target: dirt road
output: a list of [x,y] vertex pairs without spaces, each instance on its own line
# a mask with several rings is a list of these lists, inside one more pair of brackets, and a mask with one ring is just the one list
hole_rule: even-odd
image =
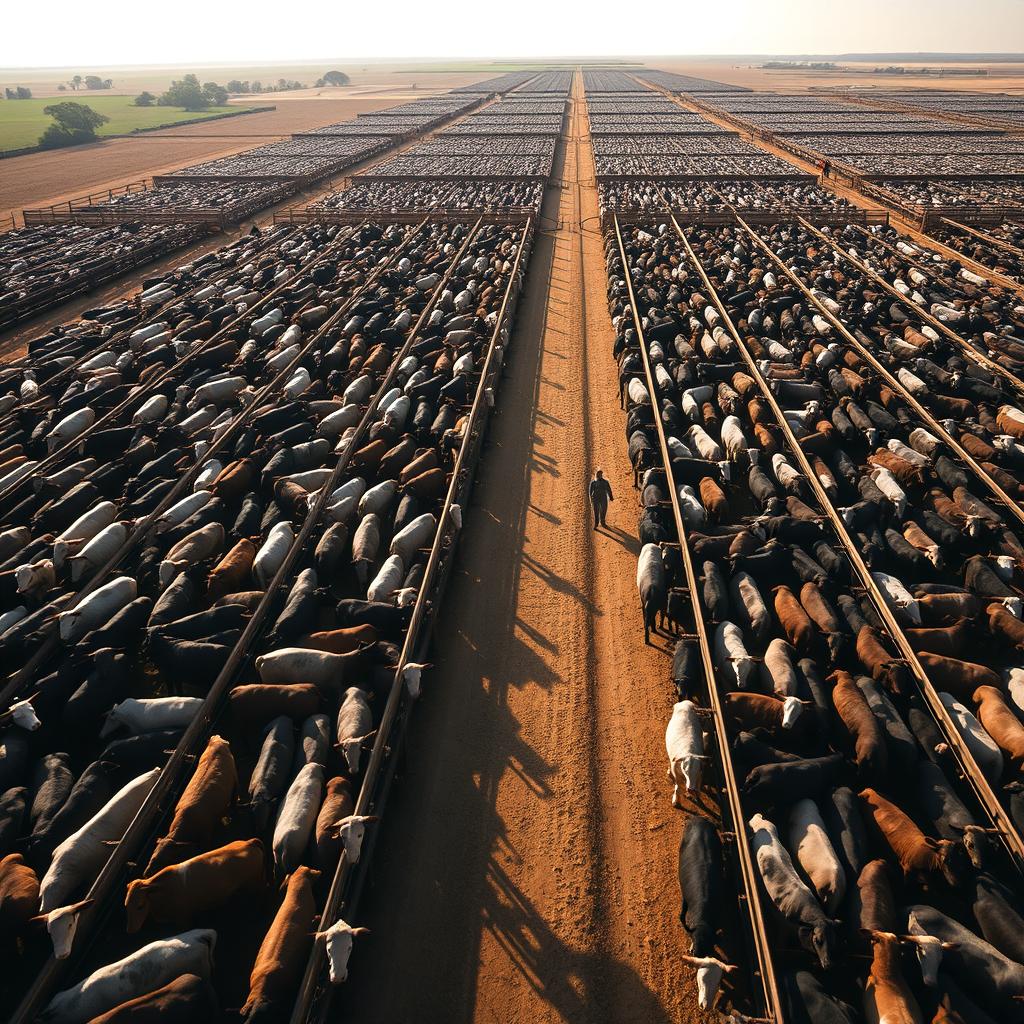
[[[670,707],[667,656],[643,645],[635,591],[636,507],[616,386],[592,155],[577,86],[570,139],[560,148],[541,226],[536,245],[498,405],[434,653],[436,663],[411,730],[405,770],[383,829],[362,915],[373,933],[357,947],[334,1019],[373,1024],[485,1022],[672,1022],[698,1020],[691,974],[675,959],[686,947],[679,924],[675,861],[681,820],[670,804],[664,764],[664,726]],[[603,467],[615,494],[608,531],[593,531],[585,489],[595,467]]]

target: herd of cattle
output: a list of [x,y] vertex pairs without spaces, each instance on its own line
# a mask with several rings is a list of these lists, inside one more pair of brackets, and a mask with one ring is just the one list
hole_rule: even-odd
[[134,223],[97,229],[74,224],[55,224],[41,228],[29,227],[13,230],[0,236],[0,327],[8,326],[37,312],[61,303],[135,267],[201,238],[205,231],[202,226],[189,224],[147,225]]
[[[0,917],[14,970],[4,973],[3,1006],[10,1011],[51,949],[58,966],[71,955],[74,973],[40,1008],[51,1022],[210,1019],[215,1005],[239,1005],[243,1020],[286,1020],[318,933],[334,983],[344,980],[353,942],[364,930],[320,917],[342,853],[354,865],[371,815],[355,812],[368,757],[388,701],[408,702],[418,695],[421,667],[402,655],[411,619],[426,594],[429,554],[450,546],[463,518],[452,498],[452,466],[470,436],[469,413],[489,407],[508,332],[498,319],[526,267],[524,227],[441,226],[309,227],[249,237],[145,287],[142,304],[120,303],[35,341],[26,360],[3,372],[0,649],[16,671],[4,691],[10,707],[0,729]],[[128,860],[125,874],[112,876],[114,915],[94,923],[89,917],[115,850]]]
[[[654,632],[663,620],[687,629],[686,580],[670,506],[673,487],[700,588],[693,596],[709,634],[713,676],[707,680],[694,641],[678,641],[672,670],[678,697],[665,736],[674,801],[691,809],[679,850],[683,913],[702,1004],[710,1005],[732,964],[723,959],[719,927],[725,902],[723,842],[705,813],[704,779],[713,741],[703,687],[716,685],[740,786],[745,828],[776,938],[772,943],[787,1020],[861,1020],[848,1003],[859,1001],[869,1022],[1024,1020],[1024,929],[1016,874],[962,776],[962,766],[894,638],[901,631],[964,746],[1004,805],[1014,828],[1024,830],[1024,700],[1018,567],[1024,552],[1014,518],[960,454],[965,448],[1015,500],[1020,497],[1024,428],[1020,375],[1024,310],[1017,299],[894,238],[849,228],[835,241],[799,225],[782,223],[764,232],[765,249],[740,227],[686,230],[688,244],[723,304],[720,310],[685,244],[667,223],[624,230],[625,266],[614,234],[608,241],[609,292],[630,452],[641,493],[639,585],[646,631]],[[839,255],[848,249],[894,288],[893,294]],[[884,601],[878,606],[849,550],[855,550]],[[665,432],[671,467],[661,464],[656,418]],[[927,321],[955,326],[964,348]],[[918,414],[918,402],[942,421],[938,431]],[[633,319],[627,276],[641,317],[642,334]],[[975,347],[1007,376],[974,360]],[[835,508],[844,538],[824,510]]]

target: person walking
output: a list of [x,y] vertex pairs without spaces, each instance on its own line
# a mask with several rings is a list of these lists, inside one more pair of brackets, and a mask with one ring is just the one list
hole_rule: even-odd
[[614,501],[614,499],[610,485],[604,477],[602,469],[597,469],[594,477],[589,484],[589,495],[593,511],[594,519],[593,529],[597,530],[599,525],[606,527],[606,518],[609,501]]

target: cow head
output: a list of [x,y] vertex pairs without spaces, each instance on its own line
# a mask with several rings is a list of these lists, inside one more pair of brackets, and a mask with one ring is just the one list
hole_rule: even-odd
[[349,861],[353,864],[358,863],[361,853],[361,846],[365,832],[365,825],[379,821],[379,815],[349,815],[337,822],[331,829],[334,837],[340,839]]
[[782,728],[787,729],[792,729],[799,718],[803,710],[803,702],[798,698],[794,696],[788,696],[783,701],[782,724]]
[[421,679],[423,670],[432,666],[425,664],[407,663],[404,668],[402,675],[410,698],[415,699],[419,697],[421,690]]
[[21,700],[12,705],[9,710],[13,723],[29,732],[33,732],[39,729],[42,723],[38,717],[30,700]]
[[945,942],[929,934],[911,911],[908,915],[908,933],[902,940],[914,945],[921,970],[923,983],[929,987],[935,987],[938,983],[937,975],[941,964],[943,950],[958,948],[958,943]]
[[92,904],[94,900],[87,899],[71,904],[34,918],[31,920],[45,923],[53,945],[55,959],[65,959],[70,956],[77,930],[80,912]]
[[329,965],[330,983],[337,985],[347,980],[347,967],[353,946],[353,941],[355,937],[369,934],[369,929],[362,927],[351,927],[345,920],[340,919],[324,932],[316,932],[316,939],[324,938]]
[[999,831],[975,825],[968,825],[963,827],[963,844],[973,867],[980,870],[985,867],[986,861],[991,852],[991,848],[988,834]]
[[700,957],[689,955],[683,955],[679,958],[685,963],[694,966],[697,970],[698,1004],[703,1009],[713,1008],[717,1002],[721,980],[724,974],[737,969],[737,965],[725,963],[713,956],[706,956]]
[[833,922],[826,919],[818,922],[812,928],[802,927],[800,931],[800,937],[805,947],[813,951],[817,955],[823,970],[827,970],[831,967],[835,936],[835,931]]

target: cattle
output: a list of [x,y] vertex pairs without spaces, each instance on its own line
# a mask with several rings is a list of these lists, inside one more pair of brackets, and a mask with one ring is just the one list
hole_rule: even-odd
[[210,739],[198,761],[195,771],[177,803],[171,823],[166,834],[158,841],[144,873],[147,878],[166,865],[189,858],[212,837],[222,818],[226,816],[238,793],[238,776],[230,745],[221,737],[214,735]]
[[332,984],[337,985],[347,980],[348,972],[348,964],[355,938],[369,934],[369,929],[364,927],[353,927],[340,918],[325,931],[317,931],[315,938],[324,940],[329,969],[329,976]]
[[34,870],[26,864],[21,853],[11,853],[0,859],[0,938],[5,939],[20,936],[39,908],[39,881]]
[[834,953],[834,926],[815,897],[799,877],[773,823],[759,814],[754,814],[749,823],[752,835],[751,847],[767,894],[788,924],[796,931],[801,943],[807,950],[816,954],[823,969],[830,967]]
[[286,790],[289,782],[295,752],[294,733],[294,723],[290,717],[283,715],[273,719],[266,727],[259,757],[250,777],[249,790],[249,807],[259,828],[265,828],[271,811]]
[[853,1010],[846,1004],[829,994],[810,971],[800,970],[795,972],[781,971],[778,976],[788,1019],[795,1024],[854,1024],[855,1018]]
[[195,974],[186,973],[151,992],[135,997],[94,1018],[89,1024],[193,1024],[200,1021],[215,1019],[219,1009],[215,992],[209,981]]
[[1005,700],[1002,689],[990,686],[980,686],[973,694],[978,719],[985,730],[1009,760],[1015,770],[1019,771],[1024,763],[1024,726]]
[[178,928],[186,927],[206,911],[221,906],[237,892],[261,888],[265,874],[265,859],[261,839],[237,841],[163,868],[149,876],[131,881],[128,886],[125,899],[126,929],[128,933],[137,932],[148,919]]
[[656,618],[659,612],[664,611],[667,595],[668,581],[661,548],[656,544],[645,544],[641,551],[637,567],[637,585],[639,593],[644,624],[645,642],[650,643],[650,631],[656,628]]
[[797,697],[788,697],[782,700],[762,694],[730,692],[725,694],[724,707],[726,718],[734,731],[755,731],[760,729],[773,736],[783,736],[788,731],[795,729],[800,718],[804,703]]
[[995,783],[1002,777],[1005,763],[1003,755],[998,745],[968,708],[948,693],[942,692],[938,695],[948,713],[968,750],[990,782]]
[[812,799],[803,798],[795,801],[790,811],[787,834],[788,845],[828,913],[834,915],[844,897],[846,890],[846,877],[838,858],[832,847],[824,822],[816,804]]
[[896,935],[876,931],[872,934],[873,954],[870,972],[865,986],[864,999],[865,1015],[868,1020],[896,1024],[922,1024],[922,1015],[914,997],[902,974],[898,939]]
[[315,685],[306,683],[287,684],[247,684],[233,688],[229,694],[229,705],[231,713],[237,722],[262,724],[273,718],[284,715],[293,719],[305,719],[319,710],[322,700],[320,691]]
[[184,974],[191,974],[205,980],[210,978],[213,968],[213,955],[217,933],[209,929],[196,929],[172,937],[151,942],[121,960],[96,970],[80,983],[55,995],[44,1010],[43,1019],[52,1024],[85,1024],[130,1000],[158,989]]
[[715,1005],[723,973],[734,971],[737,965],[727,964],[715,956],[716,923],[721,909],[722,889],[722,858],[721,843],[713,825],[707,819],[695,816],[688,821],[680,841],[678,859],[678,875],[681,899],[680,921],[691,938],[691,952],[679,959],[697,969],[698,1004],[706,1010]]
[[975,893],[972,908],[973,915],[981,930],[982,936],[1005,956],[1018,963],[1024,962],[1024,919],[1015,908],[1013,895],[986,873],[975,879]]
[[869,780],[878,780],[884,777],[888,767],[888,750],[882,728],[863,694],[849,673],[839,669],[828,678],[833,682],[832,699],[836,712],[853,741],[855,761],[861,774]]
[[322,765],[310,763],[301,768],[295,777],[280,805],[275,825],[273,839],[273,854],[275,867],[280,875],[289,874],[297,868],[307,845],[320,808],[324,782],[324,771]]
[[262,942],[250,975],[248,996],[240,1011],[240,1018],[248,1024],[277,1021],[287,1012],[286,1001],[291,998],[306,963],[315,932],[314,923],[319,909],[313,893],[313,887],[320,873],[306,866],[301,866],[287,878],[284,897]]
[[906,907],[908,919],[912,919],[924,934],[934,937],[945,945],[942,958],[943,972],[948,971],[972,996],[1001,1019],[1019,1024],[1024,1018],[1024,966],[1006,957],[990,944],[963,925],[928,905],[918,904]]
[[352,685],[346,689],[336,722],[336,744],[344,756],[350,772],[354,774],[358,772],[361,754],[364,744],[374,735],[372,712],[369,705],[367,691]]
[[951,885],[956,885],[965,873],[966,855],[961,844],[948,840],[936,840],[925,835],[901,809],[870,787],[859,793],[866,815],[874,824],[879,834],[892,851],[905,875],[941,873]]
[[756,766],[748,774],[743,783],[743,792],[754,806],[787,803],[791,801],[822,796],[833,785],[842,766],[842,755],[835,754],[824,757],[794,760]]
[[49,867],[40,883],[40,904],[42,912],[47,913],[63,905],[71,894],[86,881],[92,881],[110,856],[110,843],[119,841],[159,777],[159,769],[153,769],[131,781],[112,797],[104,807],[77,831],[57,846]]
[[708,759],[704,753],[703,733],[698,710],[692,701],[684,700],[675,704],[665,735],[666,751],[669,759],[668,778],[673,784],[672,805],[681,808],[680,789],[685,790],[689,794],[700,794],[704,762]]

